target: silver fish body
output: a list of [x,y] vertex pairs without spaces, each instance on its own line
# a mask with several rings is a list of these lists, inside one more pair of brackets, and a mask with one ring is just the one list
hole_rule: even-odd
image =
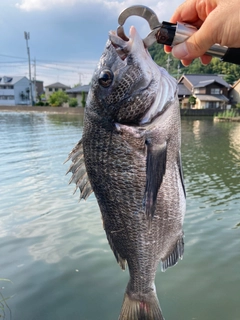
[[84,117],[84,127],[82,139],[69,155],[73,162],[69,170],[73,173],[72,179],[80,189],[82,198],[87,198],[90,193],[94,192],[100,208],[107,238],[116,258],[123,270],[127,262],[130,275],[119,320],[157,320],[164,319],[156,296],[154,281],[157,268],[160,262],[163,271],[177,263],[178,259],[182,258],[184,249],[182,228],[185,211],[185,194],[180,155],[180,118],[176,81],[165,70],[154,63],[134,27],[131,27],[129,41],[122,40],[114,32],[110,32],[110,38],[93,77]]

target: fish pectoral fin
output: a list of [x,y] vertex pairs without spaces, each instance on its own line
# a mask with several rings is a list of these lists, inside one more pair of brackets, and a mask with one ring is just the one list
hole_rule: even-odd
[[182,169],[181,154],[179,150],[178,162],[177,160],[179,171],[180,177],[182,185],[183,191],[186,199],[186,192],[184,182],[183,169]]
[[147,150],[146,173],[146,183],[144,197],[143,204],[147,217],[153,217],[155,212],[157,196],[160,187],[165,173],[166,168],[167,150],[167,143],[165,142],[159,145],[154,145],[150,142],[146,140]]
[[85,165],[83,151],[82,140],[80,140],[73,149],[70,153],[66,161],[70,160],[73,162],[72,163],[66,174],[67,174],[72,171],[72,176],[70,179],[69,184],[73,182],[77,185],[76,186],[74,194],[79,187],[80,191],[80,201],[82,198],[86,200],[91,193],[93,192],[87,173]]
[[179,259],[181,259],[182,261],[184,250],[184,244],[183,237],[178,240],[174,249],[165,260],[161,260],[161,269],[163,272],[166,271],[167,268],[176,265]]
[[[127,263],[126,259],[122,258],[116,249],[113,242],[112,237],[110,234],[111,233],[106,232],[107,238],[110,246],[113,252],[116,259],[122,270],[125,270],[126,269],[126,265]],[[116,232],[118,231],[113,231]]]

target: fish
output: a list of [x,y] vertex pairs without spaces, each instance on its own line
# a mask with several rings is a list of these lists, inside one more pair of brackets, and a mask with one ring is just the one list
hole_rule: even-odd
[[84,122],[82,138],[70,153],[68,159],[72,161],[68,172],[73,173],[70,182],[76,183],[76,190],[80,188],[80,199],[86,199],[93,191],[100,208],[104,229],[110,246],[120,267],[124,270],[128,267],[130,277],[126,288],[120,313],[119,320],[164,320],[156,292],[155,276],[160,263],[162,271],[174,265],[183,257],[184,247],[183,223],[186,207],[186,196],[181,159],[181,131],[180,112],[177,89],[177,81],[163,68],[157,65],[151,57],[136,29],[133,25],[129,32],[129,40],[120,38],[115,31],[111,31],[103,53],[93,75],[84,114]]

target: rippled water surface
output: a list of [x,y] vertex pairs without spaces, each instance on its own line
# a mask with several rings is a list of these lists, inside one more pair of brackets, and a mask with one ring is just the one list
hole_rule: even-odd
[[[81,137],[82,127],[82,116],[35,114],[25,113],[0,113],[0,160],[0,278],[9,278],[12,282],[0,281],[0,300],[10,297],[0,308],[0,320],[5,312],[5,319],[20,320],[117,320],[128,278],[128,271],[122,272],[117,264],[106,240],[101,221],[99,210],[93,194],[86,202],[78,202],[79,193],[72,195],[75,186],[68,186],[69,176],[64,176],[69,164],[63,165],[68,153]],[[183,118],[182,123],[182,154],[187,194],[187,210],[184,227],[185,235],[185,258],[176,266],[163,273],[159,270],[156,277],[157,294],[166,320],[240,320],[240,123],[214,123],[211,118]]]

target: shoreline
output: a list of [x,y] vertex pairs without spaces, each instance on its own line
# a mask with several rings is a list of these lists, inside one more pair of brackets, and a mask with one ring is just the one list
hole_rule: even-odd
[[222,122],[226,121],[227,122],[240,122],[240,117],[214,117],[214,121]]
[[36,112],[52,114],[84,114],[84,108],[80,107],[70,108],[72,107],[49,107],[43,106],[45,107],[39,106],[24,106],[18,105],[20,106],[0,106],[0,113],[1,111],[6,112]]

